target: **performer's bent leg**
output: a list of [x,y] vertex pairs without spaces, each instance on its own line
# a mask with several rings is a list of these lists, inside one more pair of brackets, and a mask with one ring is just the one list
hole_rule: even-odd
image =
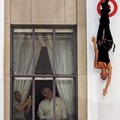
[[110,11],[108,4],[109,0],[104,0],[106,1],[101,4],[102,6],[101,15],[100,19],[100,23],[97,35],[97,39],[98,49],[103,42],[103,39],[112,39],[112,38],[109,26],[109,18],[108,14]]
[[98,29],[97,38],[97,43],[98,41],[103,39],[103,30],[104,28],[102,24],[100,24]]
[[113,40],[110,29],[109,25],[106,25],[105,28],[105,39],[109,40]]
[[97,48],[99,49],[102,43],[103,38],[103,34],[104,28],[102,24],[100,23],[98,30],[97,37]]

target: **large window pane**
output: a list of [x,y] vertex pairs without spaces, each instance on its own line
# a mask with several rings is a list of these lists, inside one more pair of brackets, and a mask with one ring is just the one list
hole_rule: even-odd
[[14,86],[13,97],[14,95],[13,102],[13,116],[14,120],[32,120],[32,90],[31,86],[32,80],[31,78],[15,78],[14,81]]
[[53,99],[53,80],[51,79],[52,80],[48,79],[49,80],[44,79],[40,80],[39,79],[37,80],[36,78],[35,85],[35,120],[40,120],[44,119],[49,120],[54,120],[54,112],[53,108],[54,104]]
[[59,74],[73,74],[73,46],[72,48],[73,42],[73,34],[71,33],[56,33],[56,39],[55,54],[55,65],[56,73]]
[[[45,81],[36,81],[35,87],[35,91],[36,97],[35,96],[36,105],[35,103],[36,109],[36,120],[43,119],[50,120],[54,120],[55,117],[55,120],[61,120],[66,119],[72,117],[68,113],[70,112],[66,110],[68,109],[67,108],[66,105],[71,105],[67,102],[70,102],[68,101],[62,97],[60,97],[59,92],[61,91],[58,91],[57,87],[54,86],[52,81],[48,80],[50,81],[43,80]],[[68,95],[68,93],[70,91],[66,91]],[[65,104],[65,100],[67,103],[67,104]],[[68,120],[72,120],[74,119],[70,119]],[[68,98],[69,98],[68,96],[67,100]],[[70,108],[71,110],[71,107]]]
[[66,108],[68,116],[68,120],[75,120],[75,90],[74,86],[75,88],[74,79],[72,78],[56,78],[56,85],[58,92],[59,95],[62,100],[64,101]]
[[35,34],[35,42],[34,46],[35,44],[34,54],[34,58],[35,70],[35,74],[52,74],[53,72],[52,67],[53,69],[53,33],[39,33],[38,30]]
[[13,44],[14,42],[13,46],[14,46],[13,52],[14,60],[13,58],[14,68],[14,74],[17,75],[26,75],[26,74],[28,75],[32,74],[33,70],[32,72],[33,68],[33,49],[32,34],[32,30],[30,29],[25,29],[21,30],[23,29],[18,30],[20,29],[16,29],[14,30],[13,39]]

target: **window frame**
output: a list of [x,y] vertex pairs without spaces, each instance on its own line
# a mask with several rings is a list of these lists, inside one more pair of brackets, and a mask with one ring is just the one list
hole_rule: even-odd
[[[55,91],[55,79],[58,78],[72,78],[76,80],[74,81],[76,89],[75,90],[75,102],[76,100],[75,105],[75,120],[79,119],[78,118],[78,99],[77,90],[78,92],[77,85],[77,77],[78,75],[77,70],[77,38],[76,40],[77,36],[77,26],[75,25],[11,25],[11,30],[10,35],[11,33],[10,38],[11,36],[10,45],[10,104],[11,102],[10,107],[10,119],[13,120],[13,113],[14,115],[13,108],[13,100],[14,96],[13,92],[14,86],[14,78],[17,77],[23,77],[30,78],[28,77],[32,78],[32,94],[33,92],[32,99],[32,104],[34,104],[32,108],[33,112],[32,113],[32,120],[35,120],[35,86],[34,88],[35,84],[35,79],[38,78],[42,78],[49,77],[53,78],[53,88]],[[53,72],[53,75],[41,75],[43,74],[39,75],[34,74],[30,75],[14,75],[13,60],[13,51],[14,47],[13,40],[14,29],[32,29],[33,33],[36,33],[33,31],[37,28],[38,29],[53,29],[53,47],[54,45],[53,50],[54,48],[53,53],[53,59],[55,56],[54,57],[55,47],[55,30],[58,29],[73,29],[73,33],[74,37],[73,35],[74,44],[73,47],[74,45],[73,53],[76,53],[73,58],[76,58],[76,59],[73,59],[74,68],[73,73],[75,73],[71,75],[60,74],[58,75],[54,73],[56,72]],[[33,66],[34,64],[34,59],[33,61]],[[55,69],[54,65],[53,68],[54,69]],[[55,94],[54,91],[53,94]]]

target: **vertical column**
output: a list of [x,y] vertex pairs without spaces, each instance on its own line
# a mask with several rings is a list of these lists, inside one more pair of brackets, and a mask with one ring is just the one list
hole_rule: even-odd
[[4,120],[4,0],[0,0],[0,120]]

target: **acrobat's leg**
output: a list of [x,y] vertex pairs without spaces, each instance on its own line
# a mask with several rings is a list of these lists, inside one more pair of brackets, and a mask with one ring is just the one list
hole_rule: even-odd
[[104,28],[103,23],[102,25],[101,21],[98,29],[97,38],[97,44],[100,45],[102,43],[100,43],[103,38],[103,34]]
[[104,31],[104,25],[105,27],[104,23],[103,17],[102,13],[99,21],[100,22],[97,34],[97,40],[98,50],[102,42],[104,35],[103,37]]
[[113,40],[110,29],[109,24],[110,24],[108,12],[109,14],[110,10],[108,4],[109,0],[105,0],[105,4],[103,8],[103,13],[104,17],[103,18],[105,31],[104,38],[108,40]]
[[113,37],[112,37],[110,29],[109,24],[105,26],[105,32],[104,37],[105,39],[113,41]]
[[108,5],[109,0],[105,0],[105,4],[106,2]]
[[[109,0],[105,0],[105,2],[101,3],[102,7],[100,21],[100,23],[97,35],[97,39],[98,49],[102,43],[104,38],[106,37],[104,36],[108,37],[108,35],[110,39],[110,37],[111,33],[110,35],[109,22],[109,18],[108,13],[110,12],[109,5],[108,4]],[[106,28],[106,32],[105,30]]]

